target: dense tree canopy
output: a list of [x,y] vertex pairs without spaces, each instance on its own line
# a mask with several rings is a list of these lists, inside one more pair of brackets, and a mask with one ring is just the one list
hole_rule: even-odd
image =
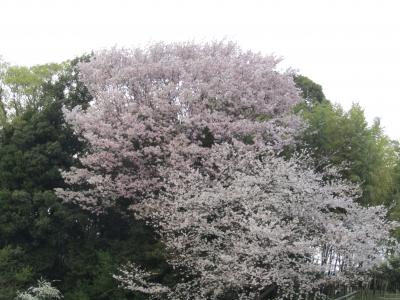
[[353,182],[361,184],[363,192],[359,200],[366,205],[387,203],[391,202],[394,187],[393,176],[396,164],[398,160],[394,144],[383,132],[377,119],[370,127],[365,118],[362,108],[355,103],[350,110],[346,112],[340,107],[326,102],[320,105],[316,105],[309,110],[304,110],[303,114],[309,125],[303,138],[304,144],[316,157],[317,164],[321,166],[331,164],[342,167],[342,175]]
[[317,104],[324,103],[322,102],[328,101],[327,100],[324,94],[321,86],[313,81],[307,77],[302,75],[294,75],[293,79],[296,84],[296,86],[300,88],[301,92],[301,97],[303,98],[304,102],[307,106],[311,106]]

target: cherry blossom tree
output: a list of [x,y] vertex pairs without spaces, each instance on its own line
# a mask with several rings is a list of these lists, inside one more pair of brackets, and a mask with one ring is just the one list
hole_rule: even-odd
[[316,173],[307,164],[308,158],[299,155],[287,160],[277,155],[287,146],[293,145],[297,133],[304,128],[304,123],[290,112],[300,98],[290,73],[277,73],[276,66],[279,61],[274,57],[243,51],[234,43],[217,42],[208,44],[154,44],[144,49],[125,50],[113,49],[98,53],[91,62],[80,65],[82,79],[95,99],[85,111],[79,107],[64,111],[66,120],[88,144],[88,150],[79,157],[80,165],[62,173],[70,188],[57,190],[58,195],[67,201],[76,203],[98,215],[111,207],[130,208],[137,218],[143,218],[158,234],[168,249],[168,262],[183,275],[183,281],[170,288],[150,280],[152,275],[140,266],[130,264],[115,276],[125,288],[147,294],[155,299],[221,299],[227,295],[232,299],[254,299],[274,290],[282,297],[317,295],[326,284],[337,282],[347,284],[357,280],[384,255],[392,224],[385,221],[385,210],[381,207],[364,208],[352,201],[358,188],[340,180],[334,170]]

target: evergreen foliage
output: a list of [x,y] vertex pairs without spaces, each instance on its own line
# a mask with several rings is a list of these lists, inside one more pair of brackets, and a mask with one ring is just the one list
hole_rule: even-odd
[[[32,102],[23,104],[17,114],[8,114],[0,134],[0,299],[14,299],[16,292],[34,284],[36,279],[42,276],[55,282],[64,295],[65,299],[126,299],[130,293],[118,289],[115,281],[112,277],[121,263],[127,260],[125,256],[156,265],[164,272],[160,253],[162,248],[152,237],[151,233],[142,225],[117,213],[110,212],[107,216],[96,217],[85,212],[75,205],[61,203],[54,194],[53,188],[65,186],[58,170],[68,168],[76,163],[74,156],[85,147],[65,124],[61,107],[87,106],[91,98],[86,88],[78,79],[77,63],[89,57],[84,57],[58,66],[52,65],[58,72],[58,80],[33,80],[31,89],[25,75],[41,69],[45,74],[47,66],[39,66],[32,69],[15,67],[13,71],[13,89],[19,93],[15,99],[31,99]],[[24,78],[17,78],[22,73]]]
[[367,122],[363,109],[358,104],[354,104],[349,111],[345,111],[340,105],[336,105],[326,100],[317,85],[312,84],[310,80],[303,76],[299,77],[304,79],[296,83],[305,95],[307,90],[313,90],[309,86],[317,86],[316,90],[318,97],[312,97],[312,105],[305,106],[301,104],[297,108],[309,125],[303,134],[301,147],[311,152],[315,158],[317,170],[331,164],[341,168],[343,177],[355,183],[361,184],[363,192],[359,200],[363,205],[372,205],[385,204],[389,206],[393,203],[395,190],[398,188],[395,182],[396,165],[399,160],[395,142],[391,140],[385,135],[378,119],[370,126]]

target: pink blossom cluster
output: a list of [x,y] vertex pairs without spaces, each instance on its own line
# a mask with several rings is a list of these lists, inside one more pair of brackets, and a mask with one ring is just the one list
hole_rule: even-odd
[[293,138],[303,125],[302,121],[291,113],[292,106],[300,100],[290,73],[280,74],[275,69],[278,60],[274,57],[243,51],[234,43],[219,42],[208,44],[154,44],[145,49],[123,50],[114,49],[98,53],[91,62],[80,65],[81,78],[95,99],[90,107],[84,111],[79,107],[64,111],[66,120],[91,146],[80,158],[81,167],[76,167],[63,173],[66,182],[73,188],[58,191],[59,195],[67,201],[79,203],[82,207],[97,213],[125,198],[134,203],[159,191],[167,181],[176,176],[175,170],[184,173],[195,167],[212,176],[220,174],[225,163],[221,159],[216,146],[226,143],[233,144],[240,148],[261,148],[271,144],[278,149],[293,142]]

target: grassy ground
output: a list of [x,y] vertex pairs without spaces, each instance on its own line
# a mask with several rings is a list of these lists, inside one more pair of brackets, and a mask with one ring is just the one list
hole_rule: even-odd
[[393,293],[388,293],[382,294],[378,292],[374,295],[373,293],[368,293],[366,296],[365,294],[361,295],[358,295],[352,299],[355,300],[400,300],[400,293],[395,294]]

